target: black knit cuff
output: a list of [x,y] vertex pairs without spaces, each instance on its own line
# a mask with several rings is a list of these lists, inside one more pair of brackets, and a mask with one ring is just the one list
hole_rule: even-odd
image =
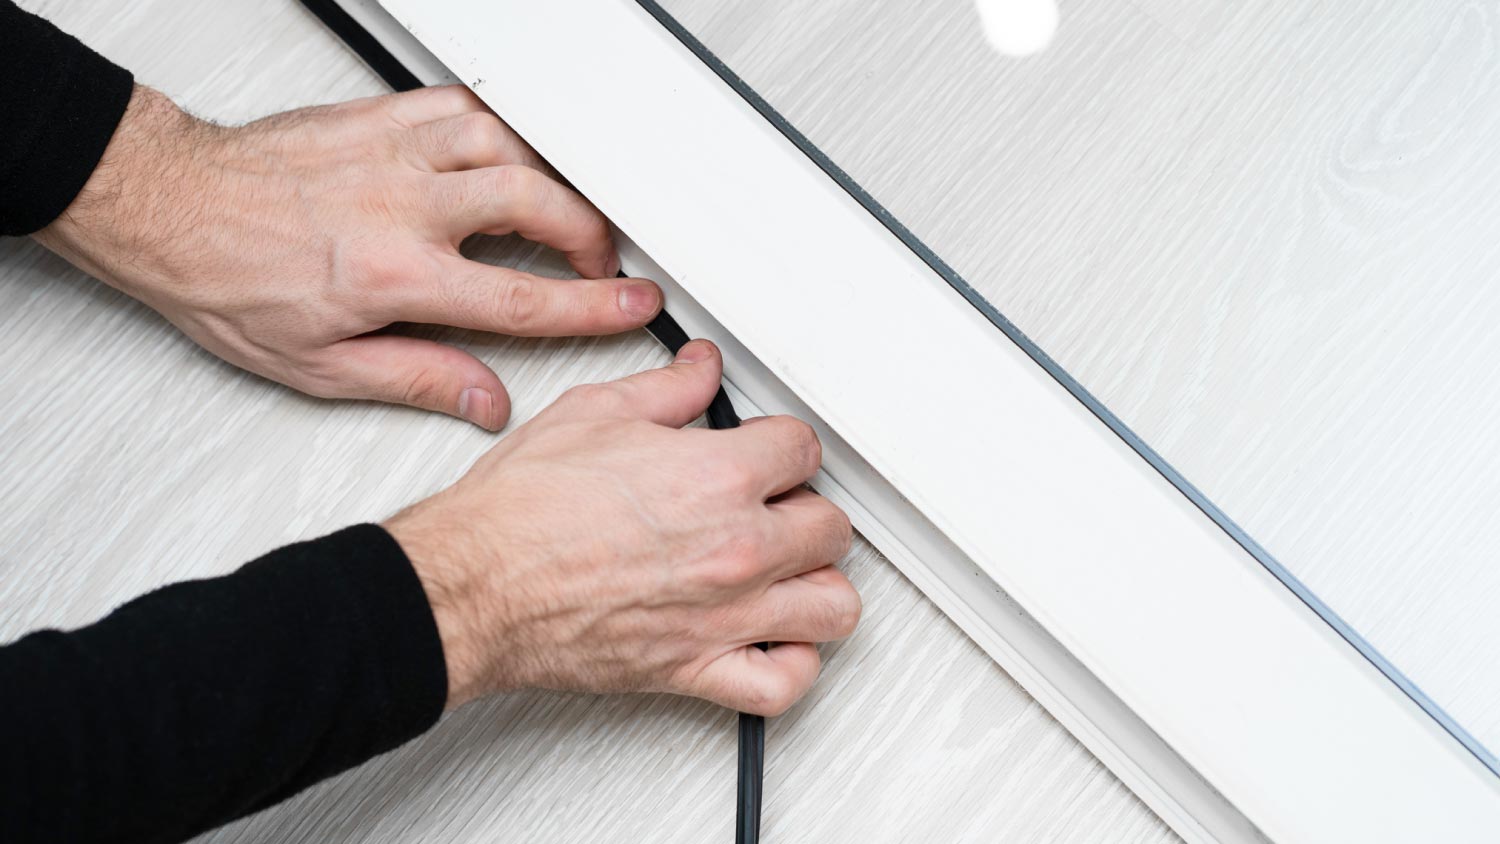
[[384,727],[379,731],[391,748],[427,730],[440,718],[446,704],[448,688],[446,665],[438,628],[423,586],[403,549],[385,529],[371,523],[348,528],[311,543],[321,558],[335,563],[342,571],[335,581],[342,591],[343,622],[358,626],[371,653],[380,655],[389,685],[381,697],[383,711],[370,713]]
[[4,90],[0,92],[0,217],[0,235],[26,235],[47,226],[63,212],[82,189],[101,158],[129,102],[133,88],[133,75],[41,18],[0,4],[0,69],[4,69]]

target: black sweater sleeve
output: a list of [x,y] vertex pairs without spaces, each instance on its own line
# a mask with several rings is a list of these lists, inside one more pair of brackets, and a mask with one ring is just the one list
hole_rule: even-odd
[[[72,632],[42,631],[0,648],[0,842],[176,842],[283,799],[302,788],[400,744],[434,724],[445,704],[447,683],[441,644],[423,589],[401,547],[380,527],[366,525],[276,551],[225,577],[172,585],[137,599],[92,625]],[[133,77],[50,24],[0,0],[0,234],[25,234],[44,227],[65,210],[91,175],[130,99]]]
[[8,842],[175,842],[263,807],[412,738],[435,723],[446,701],[447,681],[440,639],[422,586],[399,544],[381,527],[363,524],[321,539],[282,548],[224,577],[173,584],[132,601],[91,626],[70,632],[41,631],[0,649],[0,840]]
[[41,18],[19,10],[10,0],[0,0],[0,235],[25,235],[43,228],[63,212],[81,190],[100,159],[130,99],[134,80],[129,72],[113,64]]

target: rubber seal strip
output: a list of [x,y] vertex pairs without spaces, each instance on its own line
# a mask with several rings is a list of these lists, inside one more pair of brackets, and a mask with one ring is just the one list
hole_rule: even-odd
[[[737,844],[758,844],[762,800],[765,722],[763,716],[739,713],[736,838]],[[401,63],[362,26],[332,0],[300,0],[303,4],[394,90],[399,92],[424,87],[420,79]],[[683,328],[663,309],[646,327],[655,339],[675,355],[689,340]],[[726,429],[739,427],[740,421],[727,394],[721,385],[706,411],[709,428]],[[760,643],[756,646],[767,650],[768,644]]]

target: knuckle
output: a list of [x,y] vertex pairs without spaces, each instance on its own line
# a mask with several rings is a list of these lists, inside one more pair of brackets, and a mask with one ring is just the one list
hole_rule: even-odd
[[335,289],[353,305],[369,304],[371,294],[378,296],[394,292],[403,286],[422,283],[440,274],[435,257],[413,249],[394,249],[375,243],[361,243],[342,251],[333,279]]
[[357,293],[368,287],[379,287],[385,285],[389,272],[386,264],[379,260],[374,250],[363,248],[341,250],[332,274],[336,287]]
[[399,382],[399,398],[402,403],[417,407],[430,408],[440,406],[445,396],[445,381],[441,374],[432,370],[424,369],[410,374]]
[[803,690],[795,679],[785,673],[778,672],[770,675],[756,686],[752,694],[752,702],[756,711],[768,717],[783,715],[801,697]]
[[446,108],[456,112],[467,110],[477,110],[485,107],[478,97],[468,86],[461,83],[451,83],[446,85],[436,86],[430,89],[434,97],[440,98]]
[[441,205],[444,213],[461,213],[483,219],[493,227],[487,230],[503,233],[512,228],[511,221],[515,216],[516,196],[510,185],[511,179],[503,167],[492,167],[451,174],[452,178],[444,183],[443,189],[430,195],[427,201]]
[[576,223],[577,227],[577,235],[585,245],[593,245],[606,244],[612,240],[612,236],[607,218],[591,204],[585,201],[582,214]]
[[408,104],[430,101],[439,112],[457,112],[468,107],[474,96],[464,85],[453,84],[442,86],[427,87],[372,98],[386,120],[398,128],[410,128],[418,122],[426,122],[407,114]]
[[505,136],[500,119],[489,112],[479,111],[464,114],[455,121],[455,133],[458,140],[470,142],[480,147],[498,148],[504,144]]
[[802,456],[805,465],[815,468],[821,464],[822,449],[820,441],[814,428],[809,424],[801,420],[792,418],[789,434],[791,445]]
[[717,466],[716,473],[719,482],[720,488],[733,494],[738,495],[755,489],[757,485],[757,471],[751,466],[738,460],[726,459]]
[[820,441],[815,430],[810,424],[791,416],[773,416],[774,433],[779,444],[799,465],[809,469],[809,475],[821,464],[822,449]]
[[461,206],[482,214],[493,222],[491,233],[502,233],[515,231],[540,216],[542,196],[534,185],[529,168],[513,165],[501,165],[470,172],[472,176],[463,181]]
[[299,362],[297,368],[298,378],[297,389],[319,398],[338,398],[348,391],[350,386],[346,384],[346,365],[333,354],[324,353],[312,355]]
[[524,278],[512,278],[494,287],[495,311],[501,324],[509,326],[526,326],[535,322],[541,314],[543,307],[543,298],[536,281]]
[[411,151],[425,166],[427,157],[433,155],[448,155],[461,145],[464,135],[463,130],[447,120],[421,125],[403,134],[407,141],[407,148],[402,152]]
[[830,538],[830,545],[835,559],[841,558],[848,553],[852,544],[853,534],[853,526],[846,512],[831,502],[820,498],[825,506],[825,511],[822,517],[824,534]]
[[743,534],[731,540],[723,551],[710,565],[707,579],[710,586],[719,589],[736,589],[754,581],[764,569],[764,543],[754,535]]
[[517,213],[530,208],[535,190],[535,184],[531,174],[536,172],[524,167],[513,164],[488,168],[488,187],[495,195],[506,197],[508,204],[517,209]]
[[701,457],[697,464],[702,476],[698,487],[711,498],[721,498],[726,496],[737,499],[755,486],[755,472],[753,468],[737,456],[721,449]]

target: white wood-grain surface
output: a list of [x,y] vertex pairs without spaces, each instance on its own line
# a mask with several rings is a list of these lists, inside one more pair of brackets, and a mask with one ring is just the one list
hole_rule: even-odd
[[[0,641],[34,628],[84,624],[131,596],[168,581],[223,572],[277,545],[385,515],[457,477],[495,439],[454,420],[397,408],[311,400],[226,366],[189,343],[149,310],[99,285],[26,240],[0,243],[0,488]],[[765,835],[767,841],[1166,841],[1171,833],[879,556],[861,544],[845,565],[866,601],[865,623],[850,641],[825,649],[825,675],[808,699],[769,727]],[[601,698],[538,692],[510,695],[470,707],[406,747],[203,839],[214,841],[729,841],[733,836],[734,716],[697,702],[661,697]],[[300,6],[291,2],[144,0],[81,4],[22,0],[200,114],[223,122],[382,91],[381,84]],[[442,330],[494,366],[508,384],[519,423],[572,383],[612,378],[667,359],[643,333],[597,340],[524,341]],[[563,275],[556,255],[507,239],[480,248],[485,259]]]
[[1487,747],[1500,746],[1500,442],[1493,433],[1500,409],[1500,79],[1500,6],[1492,2],[1220,2],[1068,0],[1052,47],[1029,59],[1008,58],[986,45],[972,0],[728,0],[716,3],[664,0],[663,5],[766,99]]

